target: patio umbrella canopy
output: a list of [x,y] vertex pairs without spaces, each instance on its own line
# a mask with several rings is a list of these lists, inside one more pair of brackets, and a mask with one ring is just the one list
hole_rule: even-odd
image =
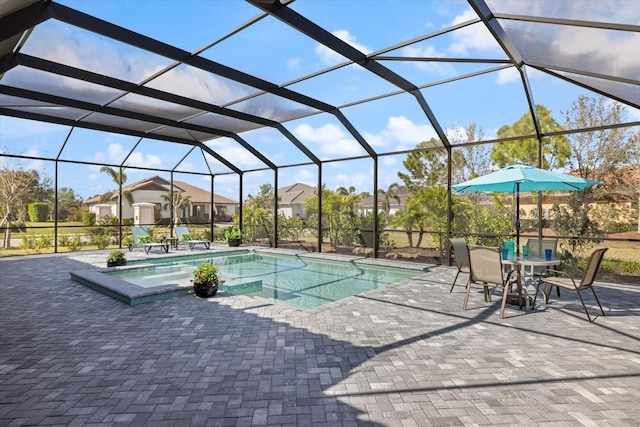
[[516,195],[516,250],[519,255],[519,239],[520,231],[519,208],[519,193],[524,192],[553,191],[579,191],[589,186],[599,184],[600,182],[564,174],[557,173],[526,165],[512,165],[488,174],[453,186],[456,191],[461,192],[508,192]]

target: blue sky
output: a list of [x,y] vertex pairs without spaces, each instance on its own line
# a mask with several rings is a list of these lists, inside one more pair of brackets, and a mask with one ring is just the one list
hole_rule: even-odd
[[[207,47],[258,14],[259,10],[240,0],[172,1],[68,1],[61,3],[190,52],[202,49],[201,56],[281,85],[345,61],[342,57],[268,16],[249,28]],[[135,150],[126,160],[126,165],[160,169],[177,167],[175,178],[209,189],[210,179],[178,172],[207,170],[203,157],[185,146],[150,140],[142,140],[128,136],[77,129],[70,134],[68,127],[2,117],[0,122],[1,148],[8,153],[119,164],[135,145]],[[333,1],[295,1],[291,7],[363,52],[371,53],[475,18],[467,1]],[[473,122],[482,128],[485,140],[494,138],[499,127],[513,123],[527,111],[527,103],[516,69],[506,68],[420,90],[452,141],[461,128]],[[172,61],[49,19],[35,30],[22,52],[137,83],[170,65]],[[344,107],[342,112],[379,154],[408,149],[437,135],[412,95],[400,94],[360,105]],[[399,89],[353,65],[287,87],[334,106],[344,106],[361,99],[394,93]],[[481,23],[384,53],[389,56],[414,57],[507,59],[505,55]],[[324,161],[366,154],[351,135],[334,116],[325,113],[289,120],[283,125]],[[256,89],[215,77],[191,67],[180,66],[151,81],[150,87],[220,105],[256,93]],[[380,63],[418,86],[440,82],[457,76],[497,68],[498,64],[472,64],[453,62],[415,62],[395,60]],[[549,107],[558,121],[563,123],[563,114],[580,93],[594,94],[528,67],[535,102]],[[1,82],[21,86],[37,85],[70,87],[76,96],[99,104],[113,98],[118,93],[70,79],[55,81],[34,70],[11,70]],[[240,135],[278,166],[308,162],[308,158],[277,132],[269,128],[246,131]],[[61,164],[58,173],[61,187],[72,187],[83,199],[115,188],[113,182],[97,166]],[[360,191],[373,192],[371,159],[326,163],[321,174],[328,188],[355,186]],[[640,12],[629,13],[598,2],[564,2],[571,12],[554,7],[554,13],[604,21],[640,23]],[[591,49],[616,49],[607,42],[614,34],[573,31],[570,38],[563,39],[560,29],[548,32],[567,57],[588,54]],[[267,95],[228,107],[272,118],[293,117],[306,107]],[[230,138],[216,138],[206,145],[242,169],[258,169],[265,165]],[[317,185],[316,166],[281,168],[277,179],[280,187],[298,182]],[[387,188],[397,177],[404,155],[380,157],[379,188]],[[272,171],[246,172],[243,197],[256,193],[262,183],[274,184]],[[238,200],[238,177],[225,175],[215,179],[215,192]],[[37,168],[50,177],[56,176],[52,162],[22,161],[22,166]],[[169,179],[169,174],[127,168],[129,184],[154,173]],[[130,94],[117,102],[148,107],[145,97]],[[229,168],[209,158],[215,172],[226,172]],[[628,120],[640,120],[638,110],[628,110]],[[192,122],[206,124],[215,117],[205,115]],[[508,12],[518,13],[521,2],[510,3]],[[174,113],[167,105],[166,114]]]

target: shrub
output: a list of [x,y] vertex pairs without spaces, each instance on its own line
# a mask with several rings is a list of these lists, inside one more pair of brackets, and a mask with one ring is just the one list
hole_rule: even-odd
[[98,224],[101,225],[105,226],[112,225],[118,225],[119,220],[118,217],[108,215],[104,215],[98,220]]
[[108,247],[111,242],[111,234],[109,228],[97,227],[89,229],[89,237],[92,244],[97,246],[98,249],[104,249]]
[[132,217],[123,217],[122,220],[122,225],[125,226],[132,226],[134,223],[134,218]]
[[96,214],[92,212],[84,212],[82,215],[82,223],[85,225],[91,226],[95,225],[96,221]]
[[58,241],[59,246],[67,247],[71,251],[79,251],[81,246],[81,237],[79,234],[73,235],[68,235],[64,234],[59,237],[59,243]]
[[14,221],[16,222],[12,222],[11,229],[12,232],[26,232],[26,226],[25,222],[21,221]]
[[43,222],[48,219],[49,209],[49,204],[45,202],[36,202],[28,204],[28,213],[30,221],[35,222]]
[[21,240],[20,247],[27,253],[34,253],[39,254],[45,249],[52,247],[53,234],[32,235],[34,234],[23,234]]

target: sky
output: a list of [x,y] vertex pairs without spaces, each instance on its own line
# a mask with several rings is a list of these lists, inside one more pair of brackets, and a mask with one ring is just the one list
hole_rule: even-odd
[[[129,1],[121,0],[64,0],[59,3],[280,85],[344,62],[344,58],[271,17],[263,18],[246,30],[224,37],[261,12],[240,0]],[[210,178],[186,173],[209,170],[202,155],[183,145],[83,129],[0,117],[0,150],[11,154],[127,165],[128,184],[156,174],[170,180],[169,173],[134,168],[175,169],[174,179],[210,189]],[[484,139],[495,139],[499,128],[517,121],[528,109],[518,72],[512,67],[497,69],[501,64],[481,63],[386,60],[379,62],[401,76],[424,89],[420,91],[453,143],[460,130],[472,122],[482,128]],[[396,93],[398,88],[352,64],[286,87],[331,105],[344,107],[340,110],[378,154],[407,150],[437,135],[415,98],[403,93],[352,106],[355,101]],[[475,15],[466,1],[362,0],[298,1],[290,7],[362,52],[373,53],[473,19]],[[266,94],[233,105],[230,101],[257,93],[255,89],[182,65],[149,82],[149,87],[274,119],[292,118],[283,125],[323,161],[366,155],[349,131],[331,114],[308,115],[310,108]],[[138,83],[170,65],[170,60],[50,19],[36,28],[21,52]],[[629,71],[637,80],[638,57],[623,54],[639,44],[638,37],[614,32],[527,24],[515,32],[530,49],[523,53],[537,63],[546,60],[537,45],[552,45],[568,66],[596,54],[611,56],[610,66],[623,75]],[[507,59],[504,53],[482,24],[475,24],[383,53],[391,57],[406,57]],[[608,2],[578,1],[568,2],[537,2],[531,11],[531,2],[489,1],[505,13],[540,13],[539,9],[554,16],[639,25],[640,13],[630,1],[621,0],[616,8]],[[62,86],[79,99],[102,104],[118,95],[117,91],[66,78],[56,80],[39,71],[22,68],[4,74],[0,83],[54,91]],[[595,94],[527,66],[534,102],[547,106],[559,123],[579,94]],[[239,133],[241,137],[278,166],[309,164],[309,159],[274,129],[262,128]],[[59,187],[71,187],[83,199],[115,189],[115,185],[99,166],[59,163]],[[325,163],[321,174],[328,189],[353,186],[359,191],[372,192],[373,160],[365,159]],[[215,159],[206,157],[216,176],[215,192],[235,200],[257,193],[261,184],[274,184],[273,171],[246,172],[243,181],[244,194],[239,195],[237,176]],[[232,139],[222,137],[205,142],[207,146],[242,170],[264,169],[264,163]],[[301,182],[315,186],[319,175],[315,166],[280,167],[278,174],[278,187]],[[396,181],[406,155],[380,156],[378,183],[383,190]],[[21,160],[22,167],[39,169],[44,176],[57,176],[52,161]],[[142,109],[153,108],[143,96],[127,95],[112,106],[135,104]],[[443,84],[436,83],[481,70],[493,70],[476,76]],[[218,123],[212,114],[191,119],[194,124]],[[628,108],[628,121],[640,120],[640,111]],[[169,106],[159,107],[169,117],[178,113]]]

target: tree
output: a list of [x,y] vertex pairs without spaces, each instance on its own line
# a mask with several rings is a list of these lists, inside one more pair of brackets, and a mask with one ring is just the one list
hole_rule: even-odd
[[[347,190],[345,187],[339,187],[336,191],[337,199],[333,205],[334,210],[336,210],[338,214],[343,216],[341,228],[345,229],[349,229],[359,235],[360,244],[363,244],[362,232],[356,211],[357,209],[357,205],[361,203],[364,197],[362,194],[356,193],[356,189],[354,186],[350,186]],[[351,242],[344,242],[347,244],[351,244]],[[373,222],[370,223],[373,227]]]
[[4,248],[7,249],[11,247],[11,230],[15,207],[19,200],[24,197],[29,190],[37,185],[38,181],[38,177],[37,173],[30,173],[21,169],[5,166],[0,171],[0,200],[3,206],[5,215],[0,222],[0,226],[6,223],[4,242]]
[[[366,244],[360,228],[362,224],[361,217],[356,214],[355,207],[362,199],[362,194],[357,194],[354,187],[347,189],[342,187],[336,191],[329,190],[323,185],[321,189],[322,199],[321,213],[318,213],[318,197],[316,196],[310,198],[305,201],[305,209],[307,213],[305,222],[315,236],[317,228],[317,224],[321,217],[323,226],[322,235],[323,241],[327,236],[331,245],[334,249],[341,245],[351,245],[357,242],[360,244]],[[373,222],[369,221],[372,227]]]
[[[560,235],[569,236],[567,240],[571,254],[584,253],[587,249],[600,242],[605,233],[599,229],[597,221],[591,220],[589,202],[592,197],[592,190],[588,189],[583,191],[573,192],[569,198],[567,203],[562,205],[555,203],[552,208],[552,213],[554,218],[553,227]],[[594,240],[587,240],[583,237],[588,237]]]
[[[539,143],[536,138],[526,138],[495,144],[491,152],[491,161],[501,168],[513,164],[519,163],[538,166]],[[561,135],[549,137],[544,137],[542,147],[542,169],[556,169],[564,166],[571,153],[571,147],[567,138]],[[531,115],[527,112],[513,124],[503,126],[497,131],[498,138],[508,138],[536,134]],[[548,133],[564,130],[551,115],[551,111],[543,105],[535,105],[542,133]]]
[[271,247],[275,246],[274,237],[274,222],[275,192],[273,188],[270,184],[261,184],[259,194],[255,196],[249,195],[243,207],[244,217],[243,216],[244,224],[248,229],[248,236],[251,241],[255,241],[259,238],[266,238]]
[[464,128],[460,128],[448,133],[453,133],[451,140],[452,144],[466,144],[454,149],[452,157],[452,179],[454,183],[459,183],[485,174],[489,171],[491,166],[490,159],[490,144],[473,144],[473,142],[485,140],[483,128],[474,123],[470,123]]
[[638,165],[640,154],[640,131],[634,133],[632,127],[604,128],[604,126],[627,122],[626,111],[623,105],[617,102],[611,102],[602,96],[593,98],[581,94],[565,113],[566,124],[567,128],[600,128],[596,131],[573,134],[570,137],[573,149],[570,161],[571,170],[584,178],[602,181],[605,185],[597,186],[597,196],[609,195],[613,200],[620,199],[634,201],[638,194],[638,183],[627,175],[619,173],[621,165]]
[[173,200],[171,196],[173,193],[169,192],[160,196],[168,203],[164,207],[165,211],[171,208],[171,214],[173,218],[172,224],[173,226],[181,224],[181,217],[180,213],[184,210],[190,208],[191,204],[191,197],[181,192],[174,192],[173,195]]
[[[571,193],[566,207],[554,207],[555,228],[564,235],[598,238],[604,235],[598,224],[589,217],[589,205],[599,200],[620,201],[636,201],[640,197],[637,178],[631,173],[623,173],[626,166],[639,168],[639,148],[640,132],[636,135],[630,127],[607,128],[608,125],[627,122],[626,111],[623,105],[617,102],[611,102],[603,96],[591,97],[581,94],[565,113],[566,127],[571,128],[596,128],[596,131],[573,134],[570,137],[573,149],[570,161],[570,169],[581,177],[601,181],[602,185],[588,188],[584,191]],[[581,241],[569,240],[572,250],[584,251],[598,241]],[[640,231],[640,216],[638,228]]]
[[74,218],[75,214],[79,211],[82,204],[82,199],[75,195],[74,189],[64,187],[59,189],[57,198],[58,208],[58,212],[57,214],[58,220],[66,220]]
[[[127,181],[127,176],[121,168],[117,171],[110,167],[106,166],[102,166],[99,171],[109,175],[112,179],[119,187]],[[117,201],[118,211],[120,210],[121,202],[121,195],[127,200],[131,206],[134,202],[133,194],[129,191],[123,189],[122,195],[119,188],[116,190],[117,196]],[[102,196],[102,199],[111,200],[113,192],[109,192]]]
[[389,223],[391,206],[391,200],[395,200],[398,206],[399,206],[401,202],[400,198],[397,193],[400,187],[398,183],[392,183],[386,190],[378,189],[378,194],[383,197],[382,202],[382,208],[385,214],[385,221],[387,224]]
[[416,147],[417,151],[408,154],[406,159],[402,163],[407,172],[398,172],[398,176],[404,183],[409,193],[417,191],[421,188],[437,185],[446,185],[447,169],[447,153],[439,140],[433,138],[430,140],[419,143]]

